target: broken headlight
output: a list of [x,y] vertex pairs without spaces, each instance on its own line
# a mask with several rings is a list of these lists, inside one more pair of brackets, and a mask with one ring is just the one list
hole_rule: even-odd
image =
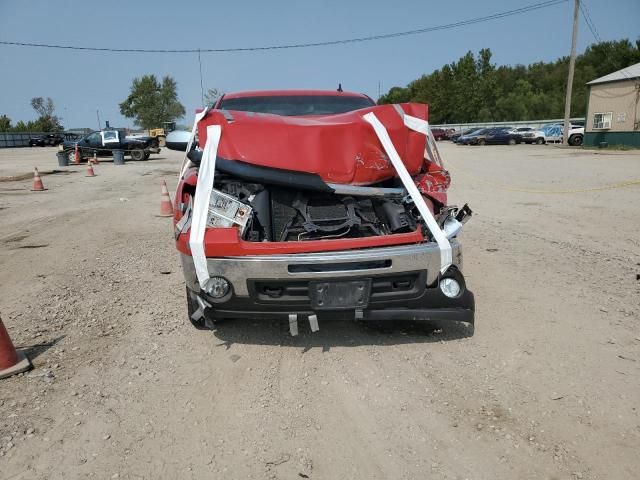
[[240,234],[243,235],[252,216],[252,208],[233,197],[217,190],[213,189],[210,197],[207,221],[207,227],[216,228],[220,228],[231,227],[235,225],[239,226]]

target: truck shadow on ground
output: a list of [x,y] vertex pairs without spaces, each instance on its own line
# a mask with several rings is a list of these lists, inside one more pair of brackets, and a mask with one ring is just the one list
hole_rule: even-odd
[[16,345],[15,347],[23,352],[30,360],[34,360],[41,355],[51,348],[55,346],[66,337],[66,335],[62,335],[48,342],[44,343],[29,345]]
[[269,320],[256,321],[238,320],[225,320],[218,323],[213,336],[222,343],[217,345],[228,349],[234,344],[270,345],[292,347],[301,347],[305,351],[318,347],[327,352],[331,347],[384,346],[418,343],[430,343],[457,340],[474,336],[474,326],[456,322],[448,322],[424,321],[362,322],[331,320],[320,321],[320,330],[312,333],[306,321],[299,321],[299,334],[295,337],[290,335],[288,322]]

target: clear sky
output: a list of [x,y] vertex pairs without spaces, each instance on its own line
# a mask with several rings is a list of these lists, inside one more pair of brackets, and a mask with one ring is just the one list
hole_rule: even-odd
[[[153,1],[110,0],[104,1],[0,0],[0,40],[98,47],[165,49],[238,47],[321,41],[372,35],[446,24],[538,3],[542,0],[450,0],[446,1],[392,0],[317,0]],[[568,54],[570,49],[573,1],[534,12],[448,30],[364,43],[279,51],[202,54],[202,66],[205,89],[215,87],[224,91],[282,88],[336,88],[340,81],[345,90],[363,92],[376,98],[380,81],[383,92],[395,85],[403,86],[415,78],[456,60],[467,52],[490,47],[494,64],[527,64],[538,61],[549,61]],[[97,127],[96,110],[114,126],[131,126],[133,121],[120,116],[118,104],[126,98],[133,78],[145,74],[170,75],[177,80],[179,96],[188,113],[183,123],[190,123],[194,109],[200,106],[200,81],[197,54],[101,53],[0,45],[0,114],[6,114],[14,121],[36,119],[29,102],[33,96],[52,97],[66,128]],[[640,39],[640,0],[585,0],[602,40]],[[580,16],[578,51],[596,41]]]

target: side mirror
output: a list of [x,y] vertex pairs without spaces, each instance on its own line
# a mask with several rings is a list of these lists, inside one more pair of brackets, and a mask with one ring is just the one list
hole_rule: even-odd
[[191,131],[184,131],[176,130],[168,133],[165,140],[167,149],[182,151],[186,151],[189,140],[191,135]]

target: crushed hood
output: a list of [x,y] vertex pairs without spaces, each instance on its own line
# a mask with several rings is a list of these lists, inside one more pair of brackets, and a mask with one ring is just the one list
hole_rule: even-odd
[[368,185],[391,178],[397,175],[373,129],[362,117],[372,111],[386,128],[393,144],[411,176],[426,172],[429,168],[424,159],[425,145],[425,136],[405,127],[402,113],[427,120],[427,106],[423,104],[406,103],[408,104],[376,106],[342,114],[322,116],[293,117],[247,112],[212,110],[198,124],[199,145],[205,145],[207,136],[206,127],[210,125],[222,125],[222,132],[217,156],[229,160],[236,160],[260,166],[318,174],[325,182],[356,185]]

